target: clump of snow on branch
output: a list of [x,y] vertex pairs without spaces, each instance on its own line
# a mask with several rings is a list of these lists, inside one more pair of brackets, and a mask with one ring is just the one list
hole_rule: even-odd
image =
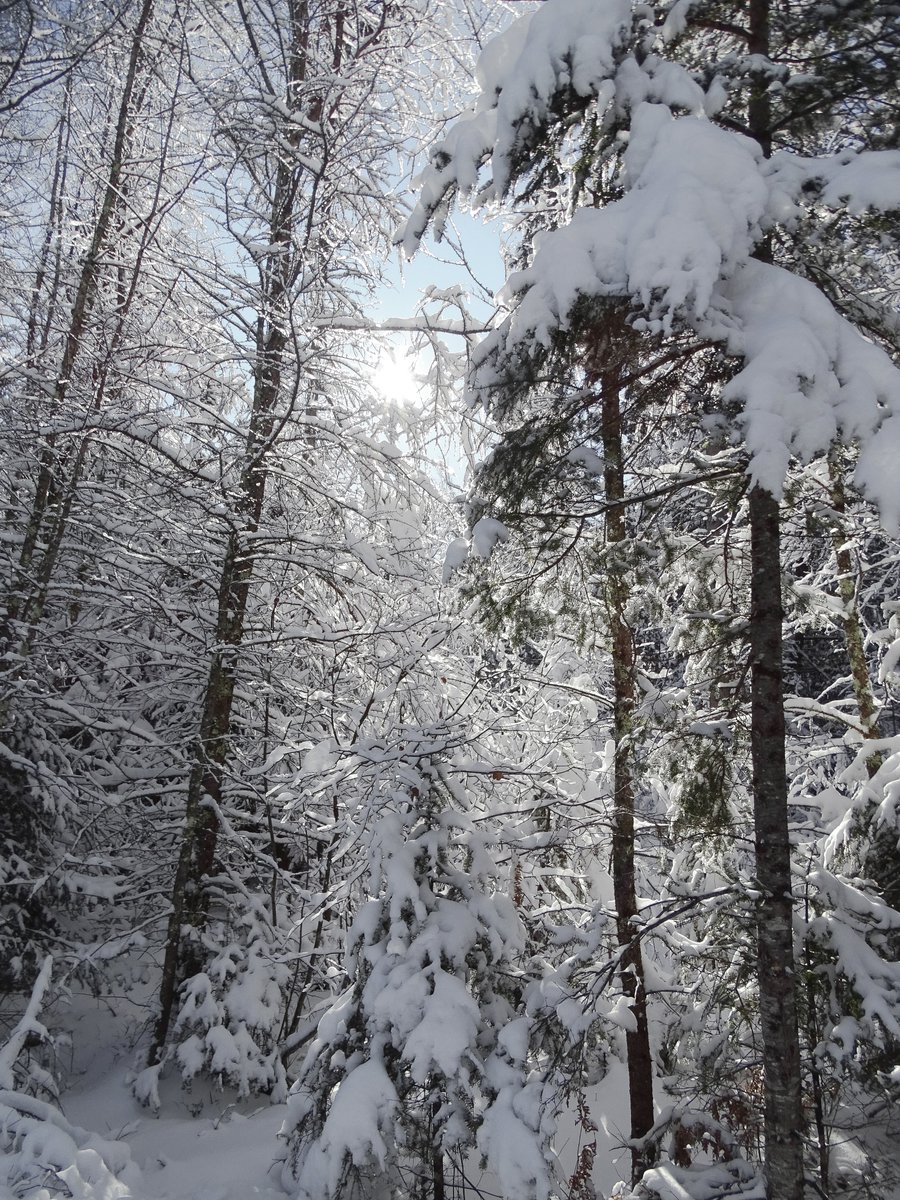
[[[692,112],[713,112],[719,101],[703,91],[687,71],[654,55],[645,55],[640,62],[625,51],[634,19],[632,0],[612,0],[599,6],[592,0],[558,0],[520,18],[485,46],[475,74],[482,92],[473,107],[460,115],[433,152],[430,167],[418,180],[419,200],[411,216],[398,233],[396,239],[408,256],[413,256],[430,222],[440,238],[448,205],[456,193],[471,197],[477,206],[500,198],[510,185],[515,160],[522,147],[537,137],[550,117],[554,95],[570,88],[589,105],[599,122],[647,100],[662,102]],[[490,181],[478,189],[480,168],[489,161],[492,174]]]
[[508,530],[502,522],[494,518],[484,517],[477,521],[472,530],[472,545],[476,554],[483,559],[488,559],[498,543],[507,543],[509,536]]
[[885,353],[861,336],[814,285],[771,264],[749,261],[721,289],[735,319],[731,330],[722,330],[729,351],[744,360],[744,367],[724,389],[724,398],[742,401],[745,443],[751,454],[751,477],[779,496],[791,454],[805,460],[826,451],[836,437],[861,439],[862,447],[856,482],[881,507],[884,518],[894,526],[900,518],[900,497],[895,468],[888,471],[885,450],[896,445],[898,417],[886,418],[886,413],[900,414],[900,374]]
[[501,521],[490,517],[482,517],[472,526],[471,541],[464,538],[456,538],[447,546],[442,571],[442,584],[448,584],[455,574],[468,560],[472,552],[480,559],[488,560],[497,546],[509,542],[509,530]]
[[900,150],[871,151],[847,150],[836,156],[812,158],[781,151],[774,155],[766,170],[769,185],[779,204],[778,211],[781,218],[788,218],[799,210],[801,199],[812,194],[816,201],[836,210],[845,209],[856,216],[869,211],[888,213],[900,210]]
[[766,1200],[765,1180],[743,1160],[738,1159],[733,1162],[684,1168],[666,1162],[645,1172],[640,1184],[625,1200],[709,1200],[716,1196],[740,1196],[742,1200]]
[[766,205],[767,191],[758,171],[758,152],[748,139],[737,139],[702,120],[691,118],[674,119],[664,106],[645,104],[635,115],[633,136],[624,160],[632,187],[622,200],[603,209],[578,209],[569,225],[538,238],[531,267],[513,276],[500,297],[514,308],[507,322],[479,349],[481,362],[499,349],[509,354],[515,346],[530,342],[549,347],[556,332],[567,327],[573,310],[582,297],[631,297],[646,310],[645,327],[668,333],[676,317],[700,321],[710,313],[719,280],[732,274],[748,257],[758,236]]
[[468,558],[470,547],[469,541],[465,538],[454,538],[447,547],[442,568],[442,583],[446,584],[450,582],[454,574],[464,565]]
[[[432,216],[457,186],[481,203],[505,192],[517,157],[526,156],[561,90],[592,98],[592,117],[601,123],[612,112],[630,117],[629,141],[621,169],[622,198],[601,209],[577,209],[567,224],[536,239],[531,266],[512,277],[501,296],[509,315],[477,350],[471,396],[488,400],[512,363],[548,352],[585,299],[626,302],[640,330],[663,335],[685,326],[744,362],[723,396],[742,409],[735,431],[749,449],[751,479],[778,496],[792,456],[805,460],[826,451],[835,438],[859,439],[861,450],[856,482],[894,529],[900,524],[900,491],[895,466],[900,448],[900,374],[888,357],[842,318],[815,285],[759,260],[756,249],[778,222],[793,222],[809,198],[856,213],[900,208],[900,151],[855,151],[817,160],[781,152],[767,161],[755,141],[709,122],[719,103],[714,84],[706,96],[684,68],[647,52],[640,60],[625,51],[634,11],[622,0],[600,5],[583,0],[549,0],[485,50],[480,67],[481,96],[472,112],[450,129],[422,183],[421,201],[405,230],[404,245],[412,253]],[[691,6],[684,2],[670,10],[662,41],[678,34]],[[476,193],[480,168],[490,161],[494,179]]]

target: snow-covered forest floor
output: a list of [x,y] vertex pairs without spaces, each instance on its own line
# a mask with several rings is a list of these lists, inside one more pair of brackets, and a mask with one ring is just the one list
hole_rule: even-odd
[[[190,1200],[284,1200],[286,1193],[281,1176],[284,1154],[282,1131],[288,1107],[258,1097],[241,1099],[203,1080],[186,1089],[174,1079],[160,1087],[161,1110],[153,1112],[136,1101],[132,1085],[142,1061],[135,1044],[146,1032],[146,1023],[135,1020],[133,1004],[75,994],[57,1019],[55,1071],[68,1082],[53,1105],[60,1120],[41,1120],[38,1134],[23,1138],[0,1162],[0,1200]],[[568,1109],[560,1119],[554,1156],[561,1195],[575,1195],[570,1183],[586,1143],[592,1145],[592,1185],[598,1198],[629,1193],[627,1076],[622,1062],[612,1059],[601,1078],[583,1091],[594,1128],[585,1128],[576,1112]],[[900,1115],[884,1104],[869,1106],[869,1117],[858,1107],[833,1114],[832,1173],[841,1184],[836,1194],[860,1200],[876,1194],[882,1200],[900,1198]],[[709,1155],[700,1155],[689,1171],[663,1170],[657,1179],[659,1200],[692,1200],[725,1195]],[[447,1195],[455,1200],[496,1200],[504,1194],[503,1186],[472,1156],[447,1171]],[[879,1186],[872,1191],[877,1162]]]
[[[55,1070],[67,1081],[56,1106],[65,1123],[78,1131],[76,1152],[68,1136],[55,1136],[46,1122],[37,1143],[17,1154],[9,1151],[0,1169],[0,1200],[25,1195],[34,1200],[71,1196],[75,1200],[283,1200],[286,1193],[280,1178],[285,1146],[279,1136],[287,1108],[258,1097],[241,1099],[202,1080],[185,1089],[179,1080],[167,1080],[160,1088],[161,1109],[155,1113],[136,1101],[131,1083],[143,1063],[135,1042],[146,1034],[146,1023],[135,1020],[132,1004],[74,994],[56,1022]],[[593,1177],[600,1196],[608,1196],[629,1177],[628,1155],[624,1146],[627,1124],[627,1081],[622,1063],[612,1062],[605,1077],[586,1092],[589,1107],[599,1127],[586,1135],[573,1112],[562,1118],[557,1149],[560,1181],[570,1178],[585,1140],[597,1140]],[[456,1170],[448,1174],[448,1195],[491,1200],[501,1194],[493,1177],[473,1158],[464,1164],[465,1180]]]

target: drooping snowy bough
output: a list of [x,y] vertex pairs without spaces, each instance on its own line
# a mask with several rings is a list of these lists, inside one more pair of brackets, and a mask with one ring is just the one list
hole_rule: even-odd
[[[900,374],[888,355],[845,319],[816,284],[780,266],[756,260],[754,250],[779,227],[790,230],[810,205],[852,212],[900,212],[900,151],[847,149],[817,159],[783,150],[767,159],[754,139],[714,123],[724,102],[726,82],[717,75],[703,87],[694,72],[665,57],[665,35],[675,33],[680,6],[548,0],[488,46],[479,65],[480,98],[439,143],[421,183],[419,204],[398,237],[407,255],[414,253],[430,223],[438,228],[456,194],[477,208],[507,196],[556,119],[562,94],[596,126],[626,129],[616,184],[622,196],[603,207],[575,207],[567,223],[536,238],[529,267],[512,275],[500,296],[508,315],[478,349],[469,395],[487,402],[513,361],[541,354],[569,327],[578,305],[586,299],[626,301],[637,328],[650,332],[692,331],[742,363],[722,396],[741,405],[735,433],[748,449],[751,479],[779,497],[790,458],[822,455],[837,438],[861,444],[856,481],[892,528],[900,522],[900,488],[895,465],[900,454]],[[673,9],[660,33],[641,31],[649,9]]]

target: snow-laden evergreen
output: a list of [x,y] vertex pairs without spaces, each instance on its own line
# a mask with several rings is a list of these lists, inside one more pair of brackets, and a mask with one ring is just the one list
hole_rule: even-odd
[[[756,1040],[760,1021],[765,1078],[768,1187],[798,1197],[804,1189],[799,1141],[802,1084],[797,1025],[802,1007],[823,1187],[830,1173],[821,1066],[824,1042],[845,1006],[874,1014],[860,1040],[894,1036],[893,972],[885,956],[893,915],[881,901],[863,918],[843,862],[839,880],[820,857],[824,823],[797,823],[796,836],[820,866],[803,869],[806,922],[792,939],[787,804],[814,806],[826,780],[811,780],[799,755],[791,787],[785,777],[785,730],[767,717],[784,703],[779,500],[790,514],[795,466],[828,460],[835,527],[845,526],[845,464],[834,444],[854,445],[854,482],[896,533],[900,503],[895,464],[900,391],[887,299],[897,263],[880,231],[900,206],[896,151],[885,138],[878,82],[888,76],[897,33],[883,7],[774,6],[586,4],[551,0],[523,17],[481,57],[478,100],[443,134],[400,242],[413,253],[432,220],[438,232],[457,193],[474,208],[500,201],[519,214],[518,264],[500,298],[506,312],[475,352],[468,396],[497,422],[500,442],[480,471],[472,510],[504,542],[523,534],[524,576],[543,590],[548,572],[567,598],[556,611],[572,620],[578,583],[583,614],[605,599],[615,676],[619,806],[632,839],[635,791],[668,756],[660,746],[645,763],[635,751],[636,645],[655,668],[683,673],[702,619],[719,628],[719,642],[749,636],[719,697],[698,708],[689,688],[646,688],[655,698],[639,728],[649,743],[663,718],[666,742],[710,739],[706,747],[655,776],[657,803],[669,786],[676,828],[741,829],[741,758],[750,736],[756,855],[698,863],[689,890],[703,878],[743,898],[745,920],[757,909],[759,1009],[740,1016],[724,1036]],[[725,560],[725,586],[704,614],[684,605],[694,581],[671,578],[680,639],[669,639],[667,663],[641,598],[660,595],[646,563],[665,562],[677,546],[664,499],[745,472],[748,507],[734,494],[720,545],[706,525],[700,546]],[[870,663],[850,572],[853,543],[833,533],[846,653],[872,768],[878,760]],[[515,578],[485,587],[491,619],[500,625],[534,604],[534,591]],[[646,1051],[629,1044],[633,1142],[652,1122],[634,1104],[652,1086]],[[835,986],[827,1003],[813,982],[801,997],[792,963],[796,953],[822,981],[831,970]],[[617,583],[586,572],[599,520]],[[831,272],[819,249],[831,239],[853,248],[848,266]],[[706,906],[688,904],[679,922],[711,932]],[[691,855],[680,854],[668,886],[676,896]],[[749,671],[752,715],[748,725],[741,691]],[[732,978],[745,987],[753,962],[746,957]],[[884,263],[880,295],[866,261]],[[838,792],[850,808],[850,777],[838,777]],[[634,1177],[663,1182],[636,1159]],[[655,817],[652,791],[641,802],[647,819]],[[749,582],[750,621],[739,611]],[[706,1015],[717,1020],[722,993]]]
[[348,986],[321,1021],[292,1096],[286,1130],[290,1142],[288,1179],[302,1198],[347,1195],[427,1194],[453,1165],[462,1166],[476,1142],[507,1196],[547,1197],[552,1193],[548,1163],[541,1152],[543,1115],[551,1116],[553,1104],[528,1060],[530,1019],[522,1011],[525,939],[522,923],[495,865],[496,847],[477,826],[458,786],[450,785],[440,729],[402,755],[407,764],[388,795],[379,799],[370,841],[367,894],[347,935]]

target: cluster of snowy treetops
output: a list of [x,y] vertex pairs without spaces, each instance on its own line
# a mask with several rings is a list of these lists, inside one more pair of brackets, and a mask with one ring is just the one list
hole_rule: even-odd
[[[0,1145],[16,1197],[57,1171],[41,1126],[60,1128],[58,1045],[69,997],[89,990],[134,1011],[134,1094],[159,1108],[174,1080],[289,1101],[281,1153],[285,1186],[299,1200],[447,1198],[481,1165],[505,1200],[592,1199],[596,1086],[624,1062],[624,1197],[886,1195],[893,1180],[872,1139],[900,1084],[900,581],[900,238],[900,5],[870,0],[554,0],[505,6],[401,0],[18,0],[0,9],[0,311],[0,576]],[[381,350],[370,308],[395,240],[412,255],[428,231],[442,237],[453,202],[507,213],[510,272],[495,322],[477,335],[459,293],[432,290],[421,313],[400,324],[429,363],[428,398],[411,410],[375,394],[371,369]],[[462,504],[452,500],[438,448],[459,438],[479,455]],[[411,214],[396,197],[407,153],[434,137]],[[574,1113],[583,1141],[565,1169],[555,1139],[562,1115]],[[834,1147],[859,1141],[853,1178]]]

